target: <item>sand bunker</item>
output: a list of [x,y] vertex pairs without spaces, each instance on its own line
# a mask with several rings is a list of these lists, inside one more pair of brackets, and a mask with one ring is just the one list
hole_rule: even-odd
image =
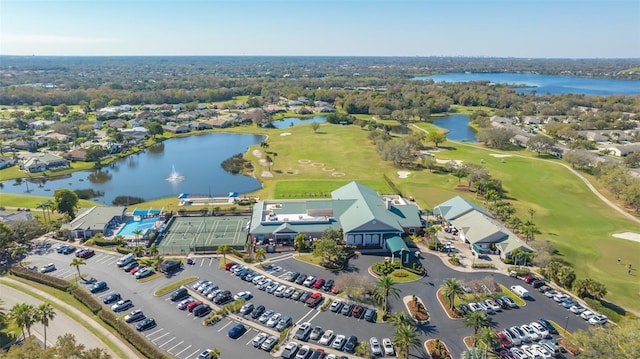
[[284,137],[285,136],[289,136],[292,134],[288,132],[284,132],[286,133],[282,133],[279,135]]
[[462,161],[460,160],[448,160],[436,159],[436,162],[439,164],[446,164],[450,162],[454,162],[457,165],[461,165],[462,163]]
[[331,172],[335,171],[335,168],[329,168],[325,167],[321,169],[324,171]]
[[268,166],[269,164],[269,162],[265,159],[261,159],[263,158],[259,159],[259,164],[263,166]]
[[512,157],[512,155],[502,154],[490,154],[490,156],[498,158],[501,158]]
[[299,158],[298,163],[307,164],[311,162],[311,160],[305,159],[300,159]]
[[311,166],[316,167],[324,167],[324,163],[312,163]]
[[260,158],[262,157],[262,153],[261,151],[256,149],[257,150],[253,150],[252,153],[255,157]]
[[263,171],[261,174],[262,177],[266,177],[270,178],[274,176],[273,175],[271,172],[267,171]]
[[640,234],[632,232],[624,232],[622,233],[618,233],[611,235],[614,237],[629,240],[633,241],[640,242]]
[[408,177],[411,172],[405,171],[399,171],[397,172],[400,179],[401,178],[408,178]]
[[342,177],[346,176],[346,174],[341,172],[333,172],[332,175],[334,177]]

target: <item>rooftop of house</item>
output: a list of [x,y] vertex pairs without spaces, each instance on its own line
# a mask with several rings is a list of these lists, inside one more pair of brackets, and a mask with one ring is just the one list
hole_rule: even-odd
[[85,208],[81,208],[78,212],[77,216],[69,223],[63,225],[61,229],[76,230],[103,230],[109,222],[115,217],[120,217],[124,215],[127,207],[120,206],[100,207],[94,206],[96,207]]

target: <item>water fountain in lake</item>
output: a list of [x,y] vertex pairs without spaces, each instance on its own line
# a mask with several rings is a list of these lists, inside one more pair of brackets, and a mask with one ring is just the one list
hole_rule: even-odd
[[184,180],[184,176],[180,175],[175,169],[175,167],[176,166],[172,165],[172,171],[169,177],[165,179],[169,182],[174,183]]

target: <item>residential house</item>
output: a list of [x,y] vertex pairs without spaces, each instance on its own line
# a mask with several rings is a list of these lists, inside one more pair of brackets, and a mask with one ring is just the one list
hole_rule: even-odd
[[63,155],[64,158],[71,161],[86,161],[87,157],[87,150],[85,149],[75,149],[70,151],[69,151]]
[[19,163],[20,168],[31,173],[42,172],[48,170],[56,170],[70,167],[69,161],[61,157],[49,153],[37,152],[35,153],[22,154],[22,157]]
[[433,212],[458,230],[461,240],[470,244],[475,253],[486,253],[497,254],[503,259],[508,258],[515,249],[520,249],[524,251],[532,252],[533,250],[513,233],[500,224],[491,214],[474,203],[457,196],[435,207]]
[[530,138],[529,137],[522,134],[517,134],[512,138],[509,141],[515,145],[525,148],[526,148],[528,142]]
[[174,105],[172,108],[174,112],[181,111],[183,111],[185,109],[185,105],[183,103],[179,103],[179,104]]
[[143,127],[133,127],[135,128],[123,129],[119,131],[126,137],[131,138],[138,140],[141,140],[147,138],[148,134],[148,129]]
[[190,128],[186,125],[177,124],[173,123],[174,124],[169,124],[163,125],[163,129],[166,131],[174,133],[186,133],[190,131]]
[[397,196],[380,196],[374,191],[356,182],[352,182],[332,192],[331,199],[307,200],[275,200],[261,201],[254,206],[249,232],[255,243],[292,243],[297,234],[304,233],[310,238],[320,238],[326,229],[341,230],[345,244],[361,247],[388,249],[387,239],[397,238],[406,233],[416,233],[422,226],[419,208]]
[[37,130],[37,129],[41,129],[49,127],[56,123],[55,121],[49,120],[37,120],[30,123],[29,124],[30,127]]
[[640,152],[640,143],[632,143],[628,144],[624,144],[618,145],[614,144],[604,147],[611,154],[615,156],[621,157],[633,153]]
[[68,135],[55,132],[53,132],[43,136],[46,138],[54,139],[60,142],[61,143],[68,143],[70,140],[70,136]]
[[127,123],[125,121],[118,119],[114,120],[108,120],[107,122],[107,126],[118,129],[122,129],[127,127]]
[[16,140],[13,144],[13,148],[18,150],[35,151],[37,150],[38,146],[38,142],[34,140],[27,140],[19,139],[21,140]]
[[8,168],[16,164],[17,161],[13,158],[9,157],[0,157],[0,169]]
[[116,207],[97,207],[81,208],[78,212],[77,216],[70,222],[62,225],[61,229],[67,237],[77,239],[87,240],[100,232],[107,236],[112,234],[115,229],[123,220],[127,207],[118,206]]
[[214,119],[211,119],[204,122],[209,125],[213,128],[224,128],[229,127],[232,123],[232,121],[227,118],[218,118]]
[[542,119],[540,117],[536,116],[525,116],[523,119],[524,124],[529,125],[539,125],[542,123]]

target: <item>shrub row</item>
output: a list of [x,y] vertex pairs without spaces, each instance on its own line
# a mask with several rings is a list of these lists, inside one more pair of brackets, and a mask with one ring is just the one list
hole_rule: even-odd
[[121,246],[117,246],[116,249],[117,252],[123,254],[128,254],[132,252],[132,249],[130,249],[120,245]]
[[472,268],[483,269],[495,269],[495,266],[491,263],[473,263],[472,266]]
[[507,268],[509,272],[515,272],[517,276],[523,277],[529,274],[530,274],[530,269],[527,267],[515,266],[511,266]]
[[118,320],[118,318],[112,313],[108,311],[100,311],[97,316],[104,322],[113,328],[125,339],[139,351],[145,358],[157,358],[161,359],[170,358],[165,353],[143,338],[129,325],[124,322]]
[[107,247],[121,245],[122,243],[122,241],[112,240],[103,239],[93,238],[93,243],[98,246],[103,247]]
[[22,278],[46,285],[62,291],[67,291],[71,285],[68,281],[61,279],[57,277],[51,276],[34,271],[17,265],[13,265],[10,269],[10,273]]
[[96,300],[91,294],[84,290],[74,286],[69,288],[69,293],[73,295],[75,299],[82,303],[89,309],[90,309],[93,314],[96,314],[101,311],[102,307],[101,303]]

